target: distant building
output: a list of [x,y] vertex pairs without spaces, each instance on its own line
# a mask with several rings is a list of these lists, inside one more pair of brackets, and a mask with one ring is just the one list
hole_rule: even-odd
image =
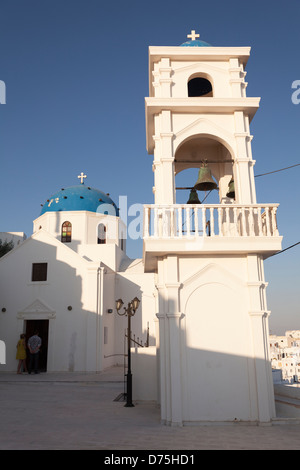
[[[278,383],[278,375],[275,371],[281,370],[281,382],[292,383],[300,381],[300,330],[294,330],[292,331],[286,331],[285,336],[270,335],[270,357],[273,374],[274,383]],[[275,374],[276,376],[276,380],[274,380]]]

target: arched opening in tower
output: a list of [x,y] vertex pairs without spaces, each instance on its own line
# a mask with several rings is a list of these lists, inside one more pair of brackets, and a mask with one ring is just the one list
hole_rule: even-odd
[[207,79],[203,77],[194,77],[188,81],[188,97],[212,97],[213,95],[212,85],[210,81]]

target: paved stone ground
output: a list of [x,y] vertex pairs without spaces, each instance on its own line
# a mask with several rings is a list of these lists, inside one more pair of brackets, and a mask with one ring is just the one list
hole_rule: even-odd
[[124,402],[113,400],[124,391],[122,369],[114,368],[102,374],[55,374],[23,375],[0,373],[0,450],[76,450],[167,450],[300,450],[300,425],[289,422],[270,426],[238,425],[222,425],[171,427],[160,425],[160,409],[154,403],[139,403],[133,408],[124,408]]

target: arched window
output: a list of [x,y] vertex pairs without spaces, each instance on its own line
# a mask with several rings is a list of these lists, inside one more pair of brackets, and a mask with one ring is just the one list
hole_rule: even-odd
[[188,97],[209,97],[213,96],[212,90],[212,86],[211,82],[207,79],[203,77],[196,77],[189,80],[188,85]]
[[119,241],[119,245],[122,251],[126,250],[125,249],[125,243],[123,231],[121,231]]
[[98,244],[106,244],[106,226],[104,224],[100,223],[98,226]]
[[65,221],[62,225],[61,238],[61,242],[66,243],[71,242],[72,230],[72,225],[69,221]]

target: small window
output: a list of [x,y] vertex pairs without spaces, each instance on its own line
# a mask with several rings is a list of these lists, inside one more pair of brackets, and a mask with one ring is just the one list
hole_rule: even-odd
[[63,223],[62,227],[61,238],[61,242],[66,243],[71,242],[72,230],[72,224],[68,221],[67,221]]
[[205,78],[201,77],[196,77],[191,79],[188,83],[188,97],[209,97],[213,96],[212,91],[212,86],[210,82],[210,81]]
[[108,344],[108,327],[104,326],[104,344]]
[[106,226],[102,223],[98,225],[98,244],[106,244]]
[[32,280],[33,282],[40,281],[46,281],[47,279],[47,263],[33,263],[32,266]]

